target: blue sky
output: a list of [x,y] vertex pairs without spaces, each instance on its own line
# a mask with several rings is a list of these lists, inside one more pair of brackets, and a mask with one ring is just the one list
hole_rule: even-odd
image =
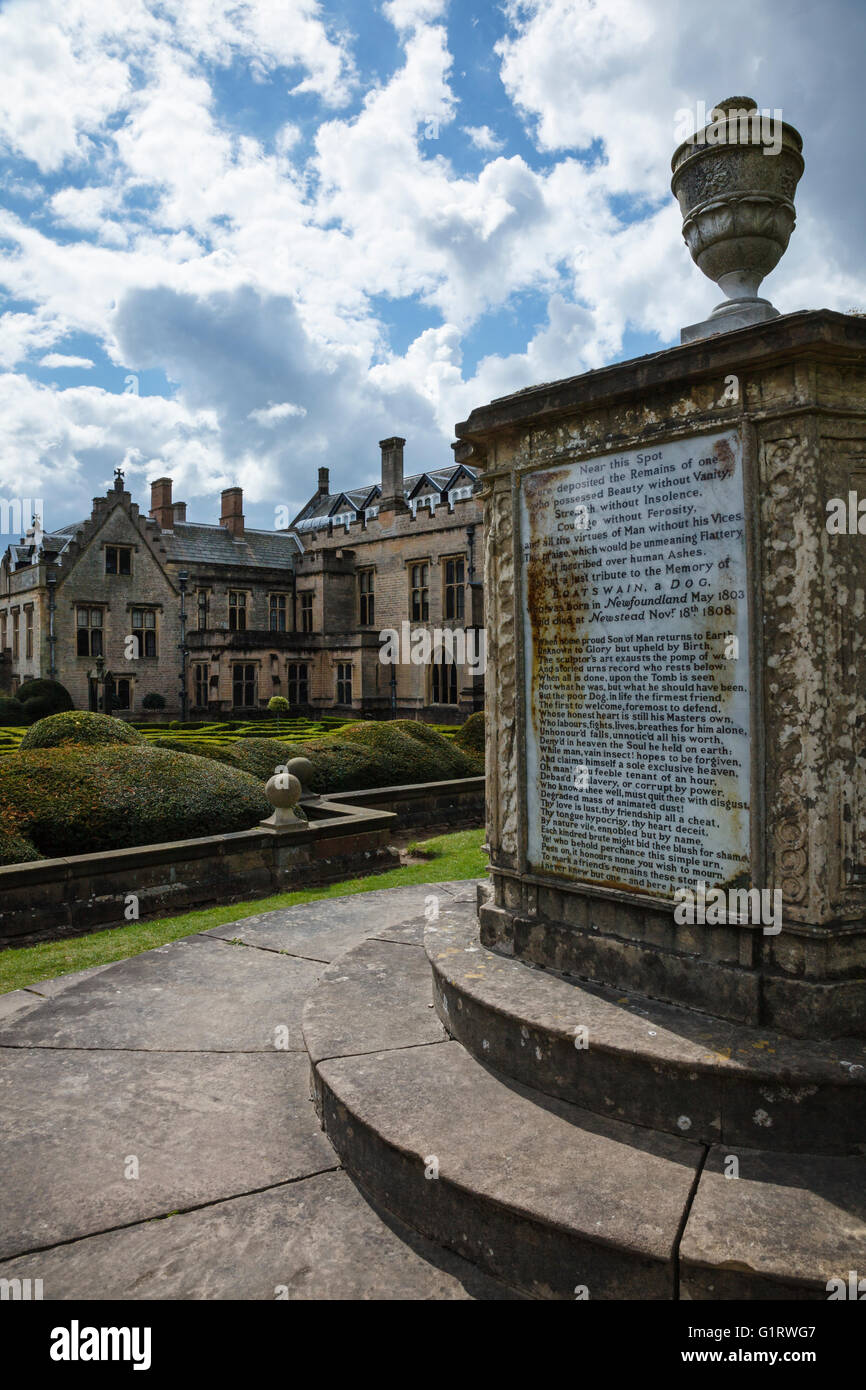
[[43,498],[46,527],[83,517],[121,463],[136,499],[147,507],[149,479],[168,473],[193,520],[218,520],[220,488],[241,483],[249,525],[271,526],[278,506],[300,507],[325,463],[336,487],[362,484],[378,474],[378,438],[403,434],[410,471],[448,464],[454,423],[495,395],[668,346],[721,297],[688,259],[668,178],[678,112],[740,92],[782,112],[804,135],[807,166],[798,194],[798,222],[788,254],[763,289],[783,312],[814,306],[864,310],[862,121],[859,103],[866,23],[862,5],[835,0],[816,6],[730,0],[716,11],[681,0],[519,0],[498,4],[450,0],[89,0],[12,0],[0,6],[0,496]]

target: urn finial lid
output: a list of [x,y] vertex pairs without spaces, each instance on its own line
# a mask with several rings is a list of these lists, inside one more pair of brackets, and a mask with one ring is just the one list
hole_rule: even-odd
[[715,111],[720,112],[726,115],[731,111],[735,111],[739,112],[743,111],[750,113],[757,110],[757,103],[753,98],[742,96],[732,96],[716,104]]

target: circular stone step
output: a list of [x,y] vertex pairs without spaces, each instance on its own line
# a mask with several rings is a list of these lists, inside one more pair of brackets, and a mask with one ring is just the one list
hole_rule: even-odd
[[[368,940],[331,964],[304,1007],[304,1034],[312,1064],[315,1095],[323,1127],[348,1171],[372,1198],[423,1235],[456,1252],[505,1283],[536,1298],[673,1299],[677,1242],[705,1151],[702,1146],[595,1115],[499,1077],[444,1034],[433,1010],[431,975],[424,951],[409,931],[402,940]],[[443,925],[456,913],[440,914]]]
[[425,946],[433,970],[435,1007],[448,1033],[477,1058],[525,1085],[599,1114],[706,1143],[798,1152],[856,1155],[866,1153],[866,1040],[834,1040],[824,1044],[791,1038],[547,972],[490,951],[480,944],[474,908],[466,904],[425,928]]

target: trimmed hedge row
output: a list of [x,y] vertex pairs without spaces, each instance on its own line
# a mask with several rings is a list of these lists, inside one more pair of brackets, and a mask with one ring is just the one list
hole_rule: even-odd
[[246,829],[271,814],[262,785],[279,766],[298,756],[310,757],[314,770],[309,790],[321,794],[466,777],[479,773],[478,757],[426,724],[410,720],[346,724],[331,734],[301,742],[265,737],[243,737],[230,744],[186,733],[149,740],[121,720],[102,714],[73,711],[49,716],[28,730],[18,750],[0,760],[0,864],[155,843]]
[[42,719],[25,734],[19,746],[19,751],[41,748],[49,748],[77,744],[100,745],[117,744],[145,746],[145,741],[139,733],[121,720],[105,714],[76,711],[70,711]]
[[477,760],[480,759],[482,773],[484,769],[485,747],[485,716],[483,711],[477,711],[471,715],[459,729],[455,737],[455,743],[466,753]]
[[203,757],[247,771],[266,781],[277,767],[294,757],[307,756],[315,767],[309,790],[318,794],[468,777],[478,774],[478,762],[427,724],[409,720],[382,722],[368,721],[344,726],[331,735],[293,743],[274,738],[246,737],[232,744],[168,737],[150,741],[154,745]]
[[0,724],[20,726],[34,723],[52,714],[73,709],[73,701],[65,687],[59,682],[46,678],[36,678],[22,683],[14,696],[0,694]]
[[[248,829],[272,813],[260,780],[238,769],[156,747],[91,744],[34,749],[9,755],[0,765],[0,807],[17,822],[17,836],[26,839],[36,850],[50,857],[143,845]],[[20,862],[18,857],[1,862]]]

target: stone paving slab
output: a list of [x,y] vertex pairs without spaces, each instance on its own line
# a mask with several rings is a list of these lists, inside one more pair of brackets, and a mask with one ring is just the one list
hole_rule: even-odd
[[13,1015],[19,1014],[22,1009],[31,1007],[62,992],[66,989],[109,968],[109,963],[39,981],[26,987],[0,994],[0,1024]]
[[[431,971],[423,947],[370,939],[333,963],[325,972],[321,984],[305,1005],[303,1030],[307,1049],[313,1062],[332,1057],[446,1041],[447,1035],[433,1007]],[[419,993],[430,1007],[418,1007]]]
[[0,1025],[8,1019],[20,1014],[22,1010],[30,1008],[42,1002],[42,997],[25,989],[13,990],[0,995]]
[[218,937],[223,940],[236,940],[273,952],[283,952],[322,962],[328,962],[365,939],[405,920],[423,913],[426,895],[433,890],[426,884],[319,900],[257,915],[202,933],[206,937]]
[[0,1028],[0,1047],[21,1047],[251,1052],[273,1050],[277,1044],[293,1052],[304,1050],[299,1024],[302,1003],[316,983],[321,969],[315,963],[192,936],[113,964],[95,975],[90,973],[26,1014],[14,1017]]
[[113,962],[109,962],[78,971],[74,971],[55,977],[38,981],[31,985],[27,986],[27,990],[37,995],[49,998],[54,997],[72,986],[76,985],[83,981],[88,980],[108,969],[112,968]]
[[343,1171],[328,1173],[186,1213],[97,1236],[0,1264],[0,1278],[42,1278],[45,1300],[81,1299],[274,1300],[279,1294],[291,1300],[519,1300],[520,1295],[491,1280],[457,1256],[441,1250],[382,1212],[380,1217]]
[[[317,1126],[309,1094],[309,1059],[291,1054],[238,1055],[129,1052],[78,1052],[38,1049],[5,1049],[0,1056],[0,1171],[3,1175],[0,1256],[8,1256],[297,1178],[337,1166],[333,1150]],[[140,1178],[124,1177],[127,1156],[138,1157]]]

